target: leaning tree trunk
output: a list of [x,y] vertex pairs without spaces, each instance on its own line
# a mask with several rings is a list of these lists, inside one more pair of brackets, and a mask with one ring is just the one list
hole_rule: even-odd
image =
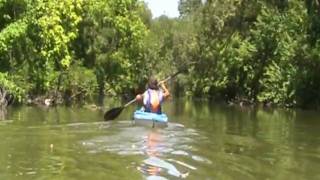
[[5,108],[7,105],[7,101],[5,97],[7,96],[7,93],[5,89],[4,88],[0,88],[0,106],[1,108]]
[[9,105],[13,103],[13,95],[6,90],[4,89],[6,88],[0,87],[0,108],[5,108]]
[[8,101],[6,100],[7,92],[8,91],[4,90],[4,88],[0,87],[0,120],[4,120],[5,118],[6,112],[6,108],[8,105]]

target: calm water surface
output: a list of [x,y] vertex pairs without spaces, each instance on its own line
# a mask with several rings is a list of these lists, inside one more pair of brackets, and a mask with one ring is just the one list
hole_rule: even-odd
[[[76,108],[58,107],[49,109],[36,107],[22,107],[9,109],[5,120],[0,121],[0,179],[69,179],[73,180],[102,179],[199,179],[205,180],[216,179],[309,179],[320,179],[320,112],[295,110],[247,108],[231,107],[203,102],[179,101],[165,103],[164,110],[171,119],[168,128],[156,129],[132,125],[131,118],[134,106],[127,108],[116,121],[108,122],[103,122],[103,111],[84,108]],[[111,108],[120,104],[111,104]]]

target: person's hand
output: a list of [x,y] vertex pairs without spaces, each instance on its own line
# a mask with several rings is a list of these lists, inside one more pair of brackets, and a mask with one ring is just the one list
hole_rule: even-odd
[[141,101],[143,98],[144,97],[140,94],[138,94],[135,99],[137,100],[135,101]]
[[159,86],[163,87],[165,85],[165,81],[161,81],[157,84],[159,84]]
[[161,81],[160,80],[159,85],[161,88],[162,89],[166,92],[168,91],[166,85],[165,86],[165,81]]

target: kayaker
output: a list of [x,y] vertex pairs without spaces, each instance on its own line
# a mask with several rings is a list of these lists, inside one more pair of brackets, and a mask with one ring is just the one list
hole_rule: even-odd
[[143,103],[144,108],[146,112],[149,112],[161,114],[161,105],[165,99],[166,99],[170,96],[170,92],[169,91],[166,87],[164,82],[162,81],[158,82],[156,78],[152,76],[153,77],[150,77],[148,82],[147,89],[142,95],[140,94],[139,93],[136,97],[136,101],[139,103]]

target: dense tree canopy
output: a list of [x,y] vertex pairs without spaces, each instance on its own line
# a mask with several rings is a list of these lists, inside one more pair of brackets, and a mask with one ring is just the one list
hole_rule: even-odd
[[266,104],[272,103],[288,106],[319,107],[320,103],[320,19],[320,2],[316,0],[272,0],[259,0],[255,1],[243,0],[179,0],[180,17],[171,19],[165,16],[152,19],[151,12],[143,2],[136,0],[118,0],[100,1],[66,0],[62,1],[46,0],[0,0],[0,84],[2,88],[15,95],[20,102],[40,96],[48,96],[52,98],[68,100],[81,99],[92,94],[133,94],[143,87],[148,75],[156,74],[160,79],[184,65],[194,62],[185,76],[181,76],[176,82],[175,90],[177,94],[189,96],[222,99],[228,101],[245,101],[251,103],[262,102]]
[[[305,106],[314,107],[319,105],[319,75],[315,72],[319,71],[319,59],[316,54],[319,54],[319,2],[315,0],[297,1],[253,1],[243,0],[239,1],[229,0],[225,1],[213,0],[203,1],[202,6],[194,10],[201,12],[195,13],[198,18],[189,18],[195,26],[201,20],[199,31],[194,32],[199,49],[196,53],[199,63],[194,67],[188,83],[184,85],[192,95],[222,98],[228,100],[247,100],[251,102],[259,102],[279,104],[290,106]],[[184,4],[189,1],[179,1]],[[195,2],[190,0],[189,4]]]

